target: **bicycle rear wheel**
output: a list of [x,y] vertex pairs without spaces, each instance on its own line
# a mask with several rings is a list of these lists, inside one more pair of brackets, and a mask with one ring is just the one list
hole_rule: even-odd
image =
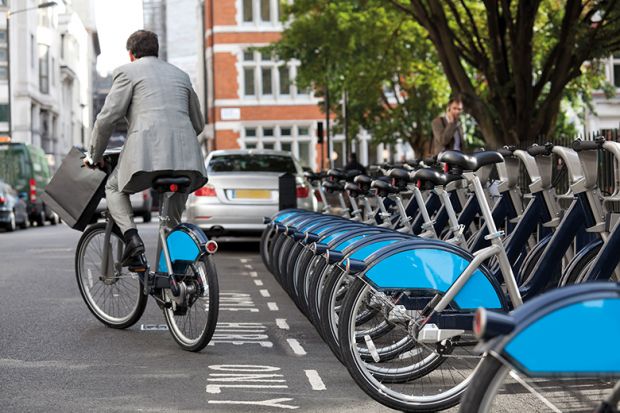
[[219,289],[216,269],[211,256],[203,255],[187,267],[184,277],[177,275],[177,282],[182,285],[180,297],[174,297],[170,289],[163,289],[160,296],[164,302],[169,304],[163,307],[164,315],[170,331],[176,342],[185,350],[195,352],[202,350],[211,340],[217,324],[219,303]]
[[77,281],[81,295],[92,314],[100,321],[109,327],[121,329],[129,327],[136,323],[143,314],[148,299],[142,292],[142,284],[137,274],[129,272],[127,268],[122,268],[119,262],[124,248],[124,241],[119,229],[115,225],[108,247],[110,251],[109,267],[107,274],[103,274],[102,264],[105,248],[105,223],[100,223],[88,227],[80,239],[77,246],[75,264]]

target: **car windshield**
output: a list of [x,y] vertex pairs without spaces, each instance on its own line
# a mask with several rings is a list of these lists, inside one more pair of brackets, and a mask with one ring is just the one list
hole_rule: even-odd
[[296,170],[294,162],[291,157],[281,155],[263,154],[230,154],[226,155],[214,156],[210,161],[207,172],[272,172],[283,173],[288,172],[292,174],[296,174]]

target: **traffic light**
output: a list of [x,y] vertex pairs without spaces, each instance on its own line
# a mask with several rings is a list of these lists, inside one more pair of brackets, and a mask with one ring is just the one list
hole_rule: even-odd
[[317,143],[322,144],[324,139],[324,135],[323,122],[317,122]]

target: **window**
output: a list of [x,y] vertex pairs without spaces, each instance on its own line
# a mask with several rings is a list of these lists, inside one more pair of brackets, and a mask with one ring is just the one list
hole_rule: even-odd
[[8,122],[8,108],[9,108],[8,104],[0,104],[0,122]]
[[620,88],[620,53],[615,53],[612,59],[613,71],[613,82],[616,88]]
[[7,80],[8,78],[8,70],[7,66],[0,66],[0,80]]
[[253,22],[254,18],[253,17],[253,0],[243,0],[243,22]]
[[51,84],[54,85],[55,85],[55,60],[52,56],[51,63]]
[[295,95],[296,91],[295,87],[292,81],[293,75],[296,70],[297,63],[288,63],[278,62],[271,53],[245,50],[240,57],[242,66],[243,80],[239,83],[243,84],[243,96],[266,96],[276,99],[281,96],[288,98]]
[[262,149],[276,149],[291,152],[300,162],[304,166],[315,167],[313,141],[310,132],[309,126],[303,124],[299,126],[295,125],[281,125],[251,126],[245,127],[242,131],[241,144],[242,148],[249,149],[259,148]]
[[244,68],[244,89],[243,94],[247,96],[251,96],[255,95],[255,88],[254,69],[252,68]]
[[48,94],[49,92],[49,46],[40,44],[39,47],[39,88],[41,93]]
[[210,160],[208,167],[208,172],[242,172],[246,173],[265,172],[283,172],[296,173],[295,165],[292,159],[287,156],[261,154],[263,155],[234,154],[215,156]]
[[6,30],[0,30],[0,43],[6,43]]
[[241,18],[242,22],[246,24],[250,23],[258,25],[271,24],[279,24],[279,4],[280,0],[239,0],[242,12]]
[[279,75],[279,87],[281,95],[290,95],[290,69],[287,65],[283,65],[278,67]]
[[272,68],[263,68],[261,69],[262,75],[262,94],[265,95],[272,95],[273,93],[272,82]]
[[270,2],[272,0],[261,0],[260,11],[261,9],[261,21],[264,22],[270,22],[271,20],[270,11],[271,7]]
[[35,39],[33,34],[31,34],[30,37],[30,52],[31,68],[35,69],[35,62],[36,58],[35,49]]

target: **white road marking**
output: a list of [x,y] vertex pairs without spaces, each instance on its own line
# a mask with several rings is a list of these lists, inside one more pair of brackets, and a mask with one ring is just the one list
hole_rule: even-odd
[[276,323],[279,328],[285,330],[289,330],[290,328],[288,324],[287,323],[286,319],[276,319]]
[[288,409],[298,409],[300,406],[296,406],[283,404],[280,404],[284,402],[289,402],[293,400],[292,398],[280,398],[278,399],[273,399],[262,401],[221,401],[209,400],[208,403],[211,404],[218,404],[241,405],[254,405],[277,408]]
[[266,298],[270,297],[270,294],[268,290],[266,289],[260,289],[259,291],[262,296]]
[[255,285],[258,286],[263,286],[263,281],[261,280],[254,280]]
[[273,311],[277,311],[279,310],[278,305],[274,302],[268,302],[267,304],[270,310]]
[[256,272],[249,272],[249,275],[252,277],[257,277],[258,275],[258,273]]
[[248,269],[253,269],[253,267],[251,266],[252,265],[246,264],[243,266]]
[[240,262],[244,264],[248,262],[248,260],[246,259],[240,259]]
[[287,339],[288,344],[296,355],[300,355],[300,356],[308,354],[306,352],[299,342],[295,339]]
[[326,390],[326,387],[324,383],[316,370],[304,370],[313,390],[318,391]]

